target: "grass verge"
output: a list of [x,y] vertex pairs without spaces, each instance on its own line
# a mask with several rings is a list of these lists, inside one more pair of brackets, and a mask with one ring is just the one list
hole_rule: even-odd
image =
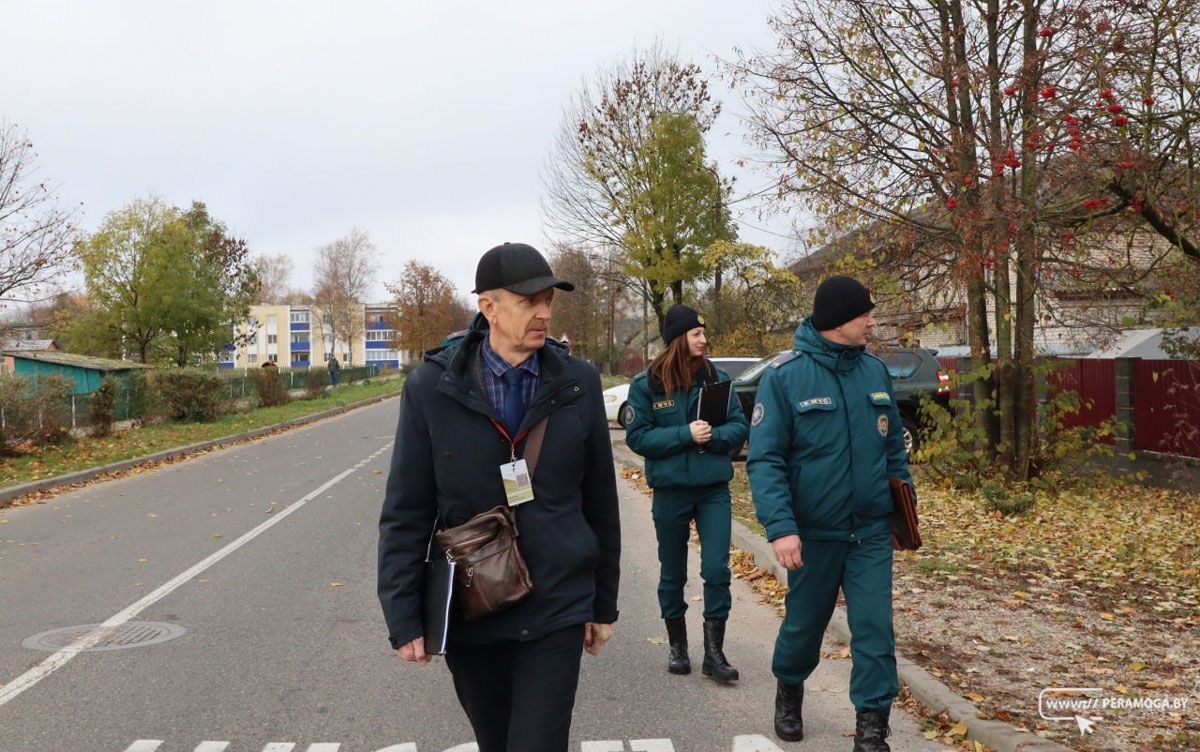
[[199,442],[242,433],[370,398],[399,392],[404,381],[401,377],[347,385],[315,400],[297,400],[283,406],[257,409],[225,415],[210,423],[183,423],[165,422],[127,430],[99,439],[83,438],[61,446],[38,448],[19,456],[0,460],[0,488],[101,466]]

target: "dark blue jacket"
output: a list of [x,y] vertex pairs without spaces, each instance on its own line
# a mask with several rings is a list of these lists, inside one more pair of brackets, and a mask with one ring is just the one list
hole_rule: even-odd
[[756,513],[770,540],[797,533],[802,539],[851,540],[890,535],[889,516],[893,509],[888,477],[899,477],[911,482],[900,417],[893,394],[891,379],[884,363],[859,347],[836,344],[819,335],[808,318],[797,328],[792,359],[778,361],[762,375],[752,418],[747,467]]
[[[550,343],[538,351],[541,381],[517,436],[546,416],[549,420],[533,484],[535,499],[515,508],[519,548],[530,571],[534,593],[510,610],[469,622],[452,615],[450,639],[472,643],[536,639],[556,629],[590,622],[613,623],[616,619],[621,539],[615,474],[599,376],[594,367],[568,355],[563,347]],[[506,502],[499,466],[510,459],[510,443],[492,421],[501,421],[482,387],[480,344],[489,331],[480,317],[461,343],[426,354],[425,362],[408,376],[402,395],[399,423],[380,521],[378,591],[393,647],[398,647],[423,634],[420,604],[422,564],[435,518],[441,528],[459,525],[478,513]],[[525,451],[523,438],[515,445],[518,458]]]
[[631,381],[627,400],[635,415],[627,427],[627,444],[635,452],[645,457],[646,482],[653,488],[692,488],[727,482],[732,478],[733,470],[730,454],[744,443],[749,433],[749,426],[737,400],[731,396],[725,424],[712,427],[712,437],[701,453],[692,438],[689,425],[696,418],[700,388],[706,384],[729,380],[728,375],[716,368],[710,361],[707,365],[713,370],[699,369],[691,387],[685,394],[682,390],[666,396],[663,385],[644,371]]

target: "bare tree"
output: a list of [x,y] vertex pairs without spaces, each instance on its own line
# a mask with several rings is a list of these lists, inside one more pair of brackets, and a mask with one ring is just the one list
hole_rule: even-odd
[[[1035,305],[1061,277],[1074,277],[1110,221],[1138,215],[1183,256],[1195,247],[1186,234],[1197,189],[1190,181],[1196,118],[1197,0],[1150,4],[1032,0],[937,1],[790,0],[771,21],[778,43],[775,52],[753,56],[733,68],[750,95],[752,133],[775,159],[780,196],[822,216],[831,241],[873,261],[885,258],[906,281],[896,284],[895,297],[919,300],[940,296],[947,285],[965,293],[971,354],[988,368],[988,388],[975,390],[981,427],[988,430],[999,464],[1020,480],[1032,476],[1036,413],[1034,359]],[[1104,270],[1112,280],[1135,276],[1129,266],[1113,262]],[[994,386],[998,410],[984,409]]]
[[378,249],[366,231],[354,227],[346,236],[319,248],[314,270],[314,282],[313,300],[324,316],[328,317],[333,336],[334,353],[338,351],[338,343],[344,344],[345,352],[353,352],[353,347],[363,323],[363,302],[377,273]]
[[258,303],[284,303],[291,293],[290,282],[293,269],[293,261],[285,254],[259,254],[253,260],[253,267],[259,282]]
[[71,249],[77,237],[74,212],[61,208],[50,186],[36,178],[36,154],[28,137],[13,124],[0,121],[0,307],[33,303],[49,299],[56,292],[55,283],[71,263]]

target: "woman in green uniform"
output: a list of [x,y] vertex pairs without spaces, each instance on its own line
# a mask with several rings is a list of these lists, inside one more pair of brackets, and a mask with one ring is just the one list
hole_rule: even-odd
[[748,438],[749,426],[737,400],[730,397],[724,421],[715,426],[698,419],[698,404],[701,388],[730,378],[705,357],[706,341],[703,318],[689,307],[674,304],[668,312],[663,329],[664,350],[642,373],[632,379],[627,400],[635,415],[627,427],[627,446],[645,458],[646,479],[654,491],[652,507],[660,562],[659,601],[670,644],[668,671],[677,674],[690,674],[685,617],[687,606],[684,595],[690,522],[695,521],[701,544],[701,574],[704,584],[704,647],[703,674],[723,682],[738,681],[738,671],[728,663],[723,651],[726,622],[731,607],[729,556],[731,524],[731,499],[728,484],[733,472],[730,456]]

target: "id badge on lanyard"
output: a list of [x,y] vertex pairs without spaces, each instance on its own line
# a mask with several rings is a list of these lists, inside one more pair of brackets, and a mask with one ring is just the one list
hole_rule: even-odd
[[534,499],[532,481],[525,458],[518,459],[515,455],[515,445],[523,436],[519,435],[515,440],[509,439],[506,431],[498,423],[492,421],[510,443],[510,461],[500,465],[499,469],[506,496],[506,500],[509,507],[515,507]]

